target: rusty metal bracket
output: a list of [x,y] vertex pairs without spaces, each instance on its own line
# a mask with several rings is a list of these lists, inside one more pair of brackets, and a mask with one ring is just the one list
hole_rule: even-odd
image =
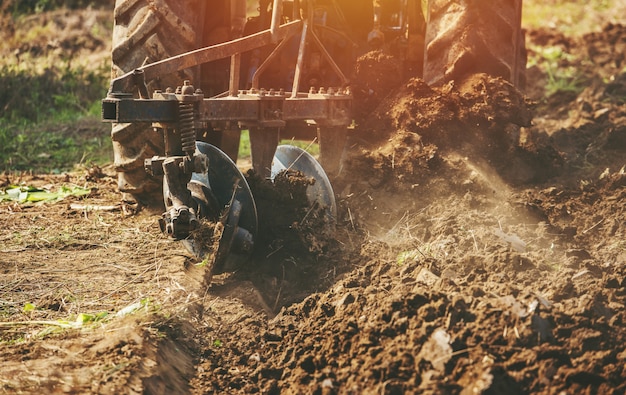
[[[352,97],[348,90],[321,87],[319,91],[311,90],[307,93],[294,94],[280,90],[258,90],[254,89],[239,91],[236,96],[227,95],[199,100],[199,116],[197,120],[199,123],[229,121],[239,122],[241,126],[283,127],[286,121],[309,120],[321,124],[332,126],[347,125],[351,124],[351,113]],[[153,99],[135,99],[128,97],[119,98],[111,97],[103,100],[103,122],[146,122],[175,124],[179,119],[178,95],[156,92]]]

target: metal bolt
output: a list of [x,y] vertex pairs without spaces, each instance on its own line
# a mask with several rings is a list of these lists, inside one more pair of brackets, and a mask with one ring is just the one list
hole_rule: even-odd
[[184,95],[193,95],[193,94],[195,90],[193,86],[189,80],[184,80],[184,82],[181,92]]

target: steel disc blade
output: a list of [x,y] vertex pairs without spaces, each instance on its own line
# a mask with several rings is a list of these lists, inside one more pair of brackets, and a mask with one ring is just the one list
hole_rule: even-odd
[[[258,222],[256,206],[251,190],[245,178],[236,165],[225,153],[215,146],[202,142],[196,142],[196,147],[199,152],[205,154],[209,160],[209,168],[208,173],[193,173],[190,183],[198,183],[210,189],[220,208],[225,208],[230,205],[233,199],[240,203],[241,209],[236,226],[246,229],[251,235],[256,236],[258,229]],[[233,271],[247,260],[250,253],[232,253],[225,255],[222,262],[216,262],[215,273]],[[206,254],[202,247],[197,245],[192,238],[182,241],[188,250],[202,260]]]
[[315,183],[307,188],[307,197],[310,205],[317,203],[326,209],[328,215],[333,223],[336,223],[337,211],[334,193],[328,177],[320,164],[312,155],[300,148],[290,145],[278,145],[272,164],[271,173],[272,180],[279,173],[284,170],[290,169],[300,171],[306,176],[315,178]]

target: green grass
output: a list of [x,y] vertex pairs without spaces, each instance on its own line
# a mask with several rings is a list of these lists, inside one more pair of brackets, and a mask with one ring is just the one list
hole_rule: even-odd
[[[0,171],[62,172],[70,170],[76,165],[105,164],[112,160],[112,151],[109,134],[111,127],[100,122],[100,101],[106,94],[109,82],[110,62],[87,60],[75,50],[81,46],[80,36],[65,27],[62,10],[49,16],[37,17],[37,13],[64,8],[113,7],[110,0],[8,0],[0,3],[0,65],[0,160]],[[85,38],[95,43],[110,40],[111,22],[104,17],[104,10],[90,14],[95,18],[91,23],[91,36]],[[101,45],[100,50],[107,52]]]
[[112,161],[112,148],[107,126],[101,123],[99,118],[88,113],[77,112],[72,120],[63,119],[72,115],[66,112],[63,117],[46,121],[38,122],[23,120],[8,122],[0,119],[0,157],[3,171],[15,172],[28,171],[48,173],[59,173],[70,170],[77,166],[103,165]]
[[100,114],[99,101],[105,96],[108,85],[108,67],[104,66],[100,69],[94,70],[87,70],[81,67],[73,68],[68,63],[59,65],[49,65],[40,72],[34,72],[31,68],[25,69],[19,64],[8,64],[0,65],[0,84],[3,88],[0,92],[0,118],[11,123],[19,123],[23,121],[40,122],[45,120],[66,121],[75,119],[77,115]]
[[[316,142],[312,144],[310,141],[284,140],[280,140],[279,144],[288,144],[296,146],[306,151],[310,154],[316,157],[319,155],[319,146]],[[251,155],[250,152],[250,141],[249,134],[248,130],[242,130],[241,135],[239,150],[239,159],[249,159]]]
[[70,170],[76,166],[102,165],[110,162],[112,158],[112,150],[108,130],[95,118],[81,118],[74,122],[59,123],[54,121],[42,123],[25,122],[21,123],[7,123],[0,120],[0,159],[3,165],[2,171],[28,171],[48,173],[59,173]]
[[12,171],[61,172],[71,169],[75,164],[101,164],[111,161],[112,153],[107,127],[100,122],[100,99],[106,95],[108,79],[102,70],[89,71],[82,68],[58,67],[53,66],[45,68],[43,72],[37,73],[22,69],[16,65],[5,65],[0,67],[0,83],[3,88],[0,92],[0,159],[3,171]]
[[319,157],[319,145],[315,142],[299,140],[281,140],[280,144],[287,144],[295,146],[300,148],[306,151],[310,154],[315,157]]

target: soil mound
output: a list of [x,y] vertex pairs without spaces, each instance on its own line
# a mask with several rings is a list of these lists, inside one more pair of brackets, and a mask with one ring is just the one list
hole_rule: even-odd
[[[534,106],[506,82],[478,74],[466,80],[435,89],[414,78],[383,100],[352,137],[351,153],[339,180],[334,183],[340,199],[340,221],[348,232],[338,236],[352,269],[338,276],[330,289],[311,294],[301,302],[286,306],[267,323],[249,315],[227,330],[231,345],[228,353],[219,351],[199,361],[199,369],[214,373],[193,381],[195,388],[230,389],[236,393],[389,393],[549,393],[563,391],[603,393],[623,393],[623,306],[626,301],[623,245],[625,214],[621,202],[625,193],[623,160],[609,155],[604,173],[580,181],[590,173],[576,173],[577,184],[570,182],[580,149],[620,150],[619,139],[607,145],[602,134],[583,134],[582,140],[564,139],[531,123],[531,114],[546,104]],[[249,327],[256,328],[253,338],[242,339],[234,335]],[[606,81],[595,88],[597,93],[616,88]],[[611,130],[619,130],[623,122],[617,117]],[[602,117],[588,123],[600,128]],[[554,116],[549,112],[540,112],[540,117]],[[320,260],[319,267],[333,264]]]

